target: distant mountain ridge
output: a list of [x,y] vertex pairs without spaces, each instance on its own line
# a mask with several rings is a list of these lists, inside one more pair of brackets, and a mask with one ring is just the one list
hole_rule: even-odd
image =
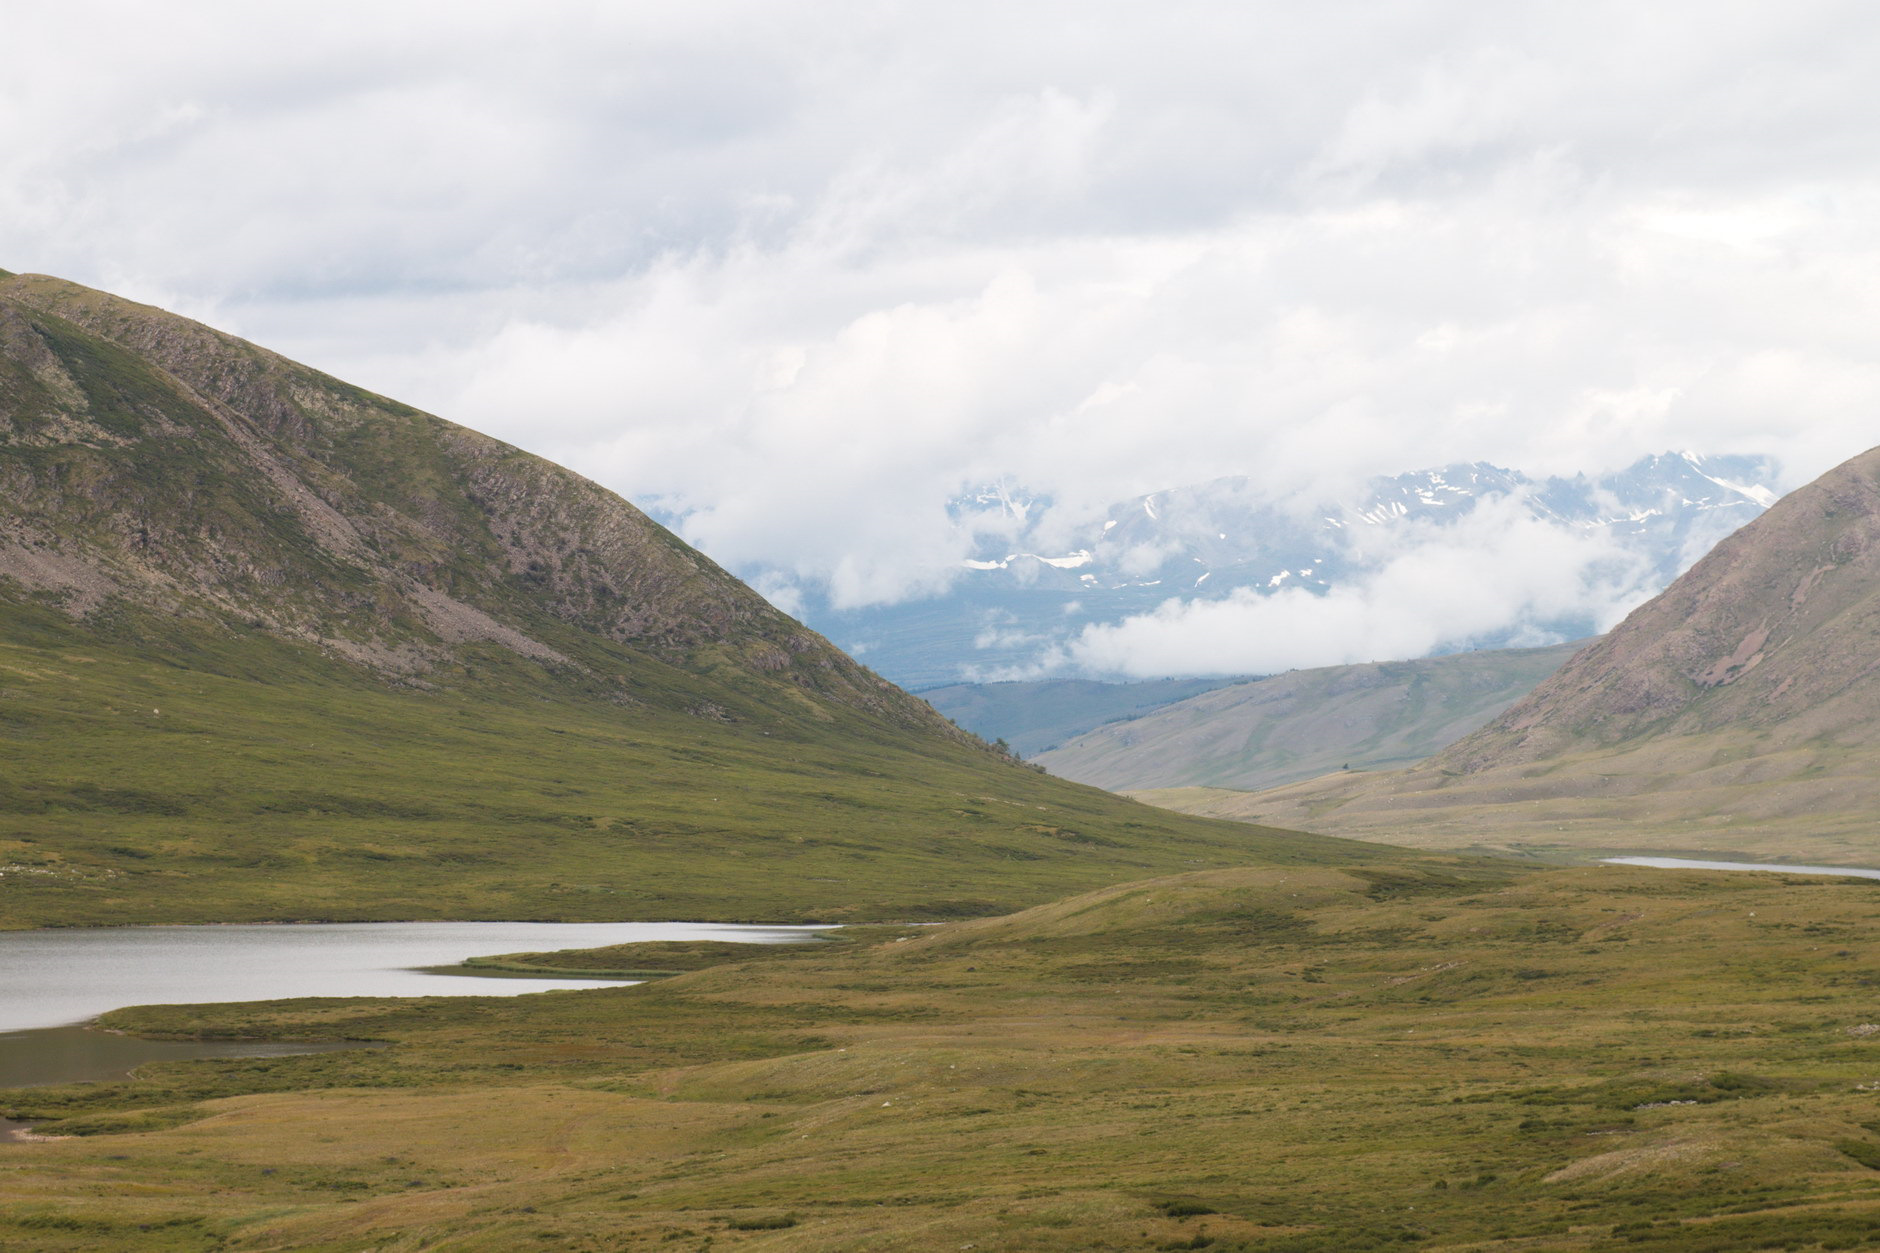
[[1227,685],[1249,682],[1248,676],[1224,679],[1181,679],[1118,683],[1065,679],[952,685],[923,691],[920,696],[956,724],[985,738],[1005,741],[1019,755],[1031,758],[1115,720],[1137,716]]
[[1871,816],[1880,801],[1880,447],[1855,457],[1776,503],[1494,721],[1418,767],[1392,775],[1317,780],[1254,795],[1161,797],[1197,812],[1283,819],[1342,833],[1398,834],[1430,845],[1487,840],[1598,848],[1723,850],[1873,864],[1880,851]]
[[774,609],[625,501],[568,471],[471,431],[368,394],[210,328],[55,279],[27,275],[0,279],[0,398],[8,419],[0,464],[0,574],[82,618],[108,601],[244,624],[314,645],[389,676],[420,682],[459,646],[484,643],[571,673],[583,669],[568,637],[588,634],[676,659],[709,648],[751,675],[774,676],[910,726],[936,726],[925,710]]
[[[1490,501],[1511,501],[1522,516],[1578,532],[1605,534],[1637,566],[1637,594],[1656,592],[1722,538],[1775,502],[1778,469],[1768,458],[1681,453],[1649,456],[1616,473],[1538,479],[1486,463],[1461,464],[1374,479],[1354,499],[1303,508],[1273,499],[1244,477],[1229,477],[1118,502],[1101,518],[1063,534],[1056,523],[1051,498],[997,483],[966,493],[948,505],[955,525],[973,540],[971,553],[946,594],[892,605],[837,609],[819,586],[802,586],[805,620],[876,670],[915,689],[994,677],[1036,666],[1087,628],[1150,612],[1168,599],[1218,600],[1242,591],[1266,595],[1289,587],[1319,592],[1350,584],[1376,569],[1414,529],[1453,526]],[[1581,613],[1514,625],[1498,635],[1467,641],[1469,647],[1488,648],[1590,636],[1604,625]],[[787,572],[748,569],[751,578],[789,579]]]
[[1393,769],[1431,757],[1518,701],[1581,650],[1579,642],[1525,650],[1483,650],[1424,659],[1301,670],[1226,686],[1174,701],[1127,719],[1108,722],[1032,757],[1055,775],[1121,792],[1184,787],[1260,789],[1339,771]]

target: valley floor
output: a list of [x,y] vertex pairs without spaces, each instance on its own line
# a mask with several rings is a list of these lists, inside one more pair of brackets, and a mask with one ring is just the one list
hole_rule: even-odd
[[383,1051],[153,1066],[139,1082],[6,1093],[0,1111],[76,1139],[0,1146],[0,1245],[10,1249],[488,1249],[1019,1250],[1168,1249],[1724,1250],[1866,1248],[1880,1242],[1879,884],[1857,881],[1604,867],[1535,871],[1497,863],[1432,860],[1416,866],[1205,871],[1106,890],[1001,918],[881,932],[644,985],[501,1000],[329,1001],[143,1009],[110,1016],[113,1027],[184,1034],[350,1037],[392,1041]]
[[1432,777],[1422,769],[1394,773],[1351,771],[1257,792],[1205,787],[1146,789],[1125,794],[1152,806],[1196,816],[1281,825],[1403,847],[1581,863],[1609,856],[1647,855],[1858,866],[1876,865],[1873,815],[1880,802],[1875,772],[1864,761],[1842,759],[1829,765],[1810,755],[1781,764],[1786,778],[1717,781],[1666,769],[1623,772],[1615,767],[1592,784],[1509,770],[1463,780]]

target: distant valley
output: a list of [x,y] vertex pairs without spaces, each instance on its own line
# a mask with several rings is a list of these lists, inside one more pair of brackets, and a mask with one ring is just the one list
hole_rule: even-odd
[[1059,746],[1112,721],[1131,718],[1223,687],[1253,681],[1245,677],[1216,679],[1174,679],[1119,683],[1072,679],[1057,679],[950,685],[917,693],[953,722],[989,740],[1005,741],[1015,753],[1029,758]]
[[1421,760],[1478,728],[1527,693],[1582,646],[1577,642],[1536,649],[1484,650],[1418,660],[1302,670],[1264,677],[1181,679],[1119,683],[1067,679],[952,685],[919,693],[943,715],[987,739],[996,739],[1056,775],[1117,791],[1186,786],[1258,789],[1338,770],[1393,768]]

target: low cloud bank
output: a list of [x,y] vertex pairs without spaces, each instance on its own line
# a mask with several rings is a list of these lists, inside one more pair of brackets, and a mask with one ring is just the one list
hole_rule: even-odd
[[1544,644],[1560,638],[1549,623],[1588,618],[1605,631],[1656,590],[1646,563],[1623,553],[1604,535],[1577,532],[1516,515],[1511,506],[1490,504],[1456,527],[1420,528],[1374,573],[1321,595],[1294,588],[1263,595],[1243,590],[1219,601],[1167,601],[1155,611],[1114,624],[1090,626],[1047,662],[1046,669],[1072,668],[1109,677],[1134,678],[1239,673],[1271,673],[1292,669],[1422,657],[1492,636],[1498,643]]
[[770,566],[841,605],[891,604],[943,586],[967,548],[944,503],[966,485],[1007,478],[1050,494],[1068,519],[1137,494],[1243,473],[1274,496],[1411,468],[1480,459],[1538,474],[1609,470],[1664,448],[1774,454],[1801,483],[1871,443],[1880,391],[1869,328],[1880,322],[1880,187],[1870,120],[1880,108],[1880,10],[1828,0],[1775,5],[1394,3],[1117,5],[872,2],[519,6],[486,0],[160,5],[15,0],[6,13],[14,57],[0,81],[0,266],[50,271],[203,317],[324,369],[546,454],[678,519],[685,536],[730,566]]

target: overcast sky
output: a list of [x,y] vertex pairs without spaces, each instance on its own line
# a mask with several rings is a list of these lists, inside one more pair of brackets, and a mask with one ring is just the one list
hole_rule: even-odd
[[851,602],[905,595],[961,554],[942,507],[963,484],[1000,478],[1054,493],[1072,509],[1232,473],[1290,490],[1451,461],[1483,459],[1537,473],[1602,470],[1666,448],[1775,454],[1795,485],[1880,440],[1880,9],[1863,2],[1164,1],[579,3],[10,3],[0,93],[0,267],[54,273],[193,314],[340,375],[554,457],[626,494],[685,514],[684,533],[729,564],[761,562],[832,580]]

